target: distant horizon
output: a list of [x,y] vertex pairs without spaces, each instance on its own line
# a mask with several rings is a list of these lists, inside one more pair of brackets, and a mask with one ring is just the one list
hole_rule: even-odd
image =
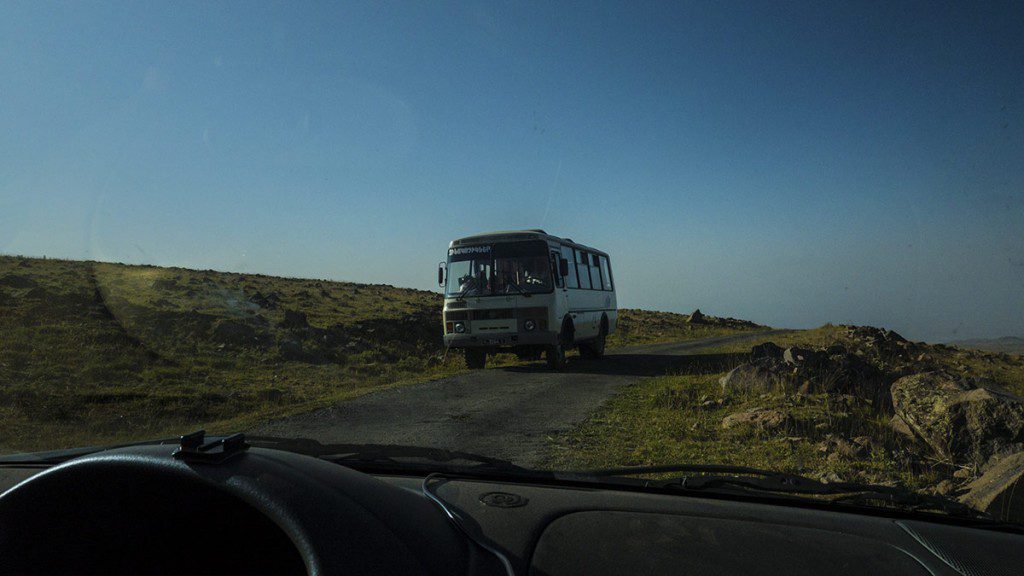
[[[294,280],[310,280],[367,285],[382,285],[434,293],[441,296],[441,289],[429,289],[382,282],[363,282],[352,279],[324,277],[282,275],[250,270],[237,270],[214,268],[194,268],[173,264],[157,264],[141,262],[129,262],[71,258],[45,255],[13,254],[0,251],[0,257],[20,258],[77,262],[89,262],[105,264],[187,270],[201,272],[212,272],[222,274],[251,275]],[[659,312],[665,312],[687,316],[699,309],[703,314],[720,318],[732,318],[751,321],[771,329],[792,330],[810,329],[828,325],[847,325],[849,324],[826,321],[811,326],[793,327],[764,324],[753,318],[739,317],[733,314],[717,312],[712,309],[695,308],[688,310],[667,310],[645,307],[619,306],[619,308],[627,308]],[[988,341],[1004,339],[1013,339],[1024,340],[1024,336],[1011,334],[995,336],[981,336],[942,340],[924,341],[930,343],[939,343],[952,344],[957,342],[980,341]],[[918,340],[905,335],[901,334],[910,340]],[[889,328],[884,326],[875,326],[879,328]]]

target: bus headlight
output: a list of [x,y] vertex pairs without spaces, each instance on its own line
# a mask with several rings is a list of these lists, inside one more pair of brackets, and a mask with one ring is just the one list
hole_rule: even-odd
[[454,326],[454,331],[461,334],[466,332],[466,327],[464,323],[462,322],[456,322]]
[[524,329],[529,332],[535,330],[536,326],[536,323],[532,320],[526,320],[524,323]]

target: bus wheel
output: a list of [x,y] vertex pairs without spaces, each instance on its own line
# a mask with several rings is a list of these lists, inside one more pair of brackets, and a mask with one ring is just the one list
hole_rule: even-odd
[[593,340],[580,345],[580,353],[582,357],[590,359],[598,359],[603,357],[605,349],[607,336],[603,325],[602,328],[597,338]]
[[470,369],[481,369],[485,368],[486,362],[486,351],[478,348],[465,348],[465,358],[466,366]]
[[560,370],[564,368],[566,362],[565,353],[565,349],[560,338],[557,343],[546,347],[545,355],[548,368],[552,370]]

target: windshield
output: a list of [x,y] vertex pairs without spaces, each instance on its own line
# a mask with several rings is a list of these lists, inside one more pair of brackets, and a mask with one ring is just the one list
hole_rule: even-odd
[[548,255],[546,243],[537,241],[473,246],[450,249],[447,270],[446,296],[486,296],[551,292],[552,286],[551,262]]
[[669,465],[643,478],[664,481],[719,465],[798,474],[829,485],[876,484],[959,502],[998,518],[1024,523],[1024,518],[1024,300],[1024,3],[603,2],[599,3],[101,2],[2,2],[0,8],[0,455],[144,441],[195,432],[314,440],[325,445],[392,445],[474,454],[534,470],[578,471]]

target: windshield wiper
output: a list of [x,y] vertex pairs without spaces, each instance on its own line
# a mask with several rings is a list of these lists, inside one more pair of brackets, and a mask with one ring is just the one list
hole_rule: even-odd
[[518,292],[526,297],[531,297],[532,293],[528,292],[517,283],[513,281],[511,281],[506,284],[507,287],[514,287]]
[[594,470],[576,473],[583,477],[606,478],[627,478],[632,475],[680,472],[694,472],[698,474],[655,480],[641,480],[644,486],[699,491],[703,490],[731,492],[790,494],[805,496],[821,496],[814,501],[879,507],[879,505],[910,511],[935,511],[954,516],[989,519],[988,515],[954,500],[935,495],[923,494],[909,489],[892,486],[840,482],[826,483],[800,475],[740,466],[687,464],[675,465],[615,468]]
[[0,456],[0,465],[17,466],[50,466],[60,464],[78,457],[114,449],[136,446],[170,444],[176,444],[180,441],[178,437],[129,443],[98,446],[91,446],[29,453],[19,453]]
[[477,288],[476,281],[471,284],[467,283],[467,286],[456,295],[456,300],[459,301],[463,300],[470,290]]

